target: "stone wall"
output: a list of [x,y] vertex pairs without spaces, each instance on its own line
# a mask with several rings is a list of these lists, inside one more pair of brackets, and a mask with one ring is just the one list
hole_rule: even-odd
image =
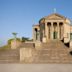
[[11,49],[15,49],[19,47],[20,47],[21,43],[20,41],[16,40],[12,40],[11,43]]
[[70,25],[68,24],[64,24],[64,43],[68,43],[70,40]]
[[72,50],[72,41],[70,41],[70,47]]
[[20,48],[20,62],[26,62],[24,63],[28,62],[32,62],[33,60],[33,56],[34,52],[33,54],[34,50],[33,48]]
[[42,43],[40,41],[36,41],[35,43],[35,47],[37,50],[41,48]]

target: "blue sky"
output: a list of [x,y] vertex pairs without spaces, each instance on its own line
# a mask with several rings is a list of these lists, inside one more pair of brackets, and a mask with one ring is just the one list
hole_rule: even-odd
[[39,20],[39,19],[52,13],[53,13],[53,9],[56,8],[57,12],[57,13],[62,14],[62,15],[67,17],[71,19],[72,19],[72,0],[0,0],[0,45],[1,45],[5,44],[8,39],[13,37],[12,34],[12,32],[16,32],[18,33],[18,37],[24,37],[22,36],[26,37],[30,37],[31,39],[32,35],[32,26],[33,24],[37,24]]

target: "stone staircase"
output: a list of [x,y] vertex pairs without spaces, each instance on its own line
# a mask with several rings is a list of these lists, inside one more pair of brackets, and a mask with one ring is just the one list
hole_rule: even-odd
[[4,49],[0,50],[0,63],[19,63],[19,50],[17,49],[11,50],[13,49],[5,49],[3,50]]
[[72,63],[72,57],[69,52],[70,52],[70,49],[64,45],[61,41],[51,41],[47,43],[42,43],[41,49],[40,47],[37,51],[36,49],[36,51],[33,58],[33,63],[63,63],[61,64],[66,63],[64,64],[68,63]]
[[[21,63],[44,63],[44,64],[47,63],[51,63],[49,64],[53,63],[64,64],[62,63],[66,64],[69,63],[67,64],[72,64],[72,54],[71,56],[69,52],[72,50],[63,44],[65,43],[60,42],[62,41],[56,40],[58,41],[51,41],[47,43],[43,43],[42,42],[41,47],[37,48],[33,48],[34,50],[33,49],[33,54],[31,58],[30,58],[28,58],[28,62],[26,59],[26,62],[24,61]],[[22,48],[17,48],[19,49],[4,49],[0,50],[0,63],[20,63],[20,49]],[[29,43],[28,46],[26,45],[28,44],[25,44],[26,46],[27,47],[30,47],[30,44]],[[31,45],[32,48],[34,46],[32,45]],[[29,62],[30,59],[32,60]]]

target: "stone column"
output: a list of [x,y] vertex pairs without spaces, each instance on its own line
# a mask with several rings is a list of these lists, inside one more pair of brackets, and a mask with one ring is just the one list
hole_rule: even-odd
[[64,28],[64,24],[63,23],[62,28],[61,32],[63,33],[61,33],[62,37],[63,40]]
[[37,31],[38,37],[38,41],[40,41],[40,30],[38,28],[38,33]]
[[45,35],[48,42],[48,30],[47,21],[45,24]]
[[35,41],[35,32],[33,27],[33,34],[32,32],[33,37],[33,41]]
[[50,30],[51,40],[53,40],[53,22],[51,22],[51,29]]
[[60,39],[60,35],[59,32],[60,34],[59,30],[60,32],[59,28],[60,30],[59,26],[59,22],[57,22],[57,30],[58,34],[57,32],[57,38]]
[[33,39],[35,42],[36,38],[36,33],[34,28],[33,30]]

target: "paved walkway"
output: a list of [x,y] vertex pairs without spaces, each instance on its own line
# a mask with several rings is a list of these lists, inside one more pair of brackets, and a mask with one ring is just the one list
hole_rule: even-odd
[[0,64],[0,72],[72,72],[72,64]]

